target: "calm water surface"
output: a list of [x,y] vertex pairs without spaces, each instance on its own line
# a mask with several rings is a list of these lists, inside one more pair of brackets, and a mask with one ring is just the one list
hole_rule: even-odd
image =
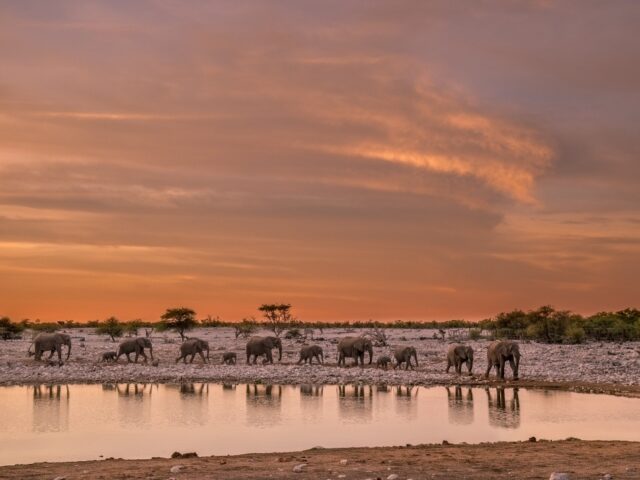
[[100,457],[145,458],[170,455],[174,451],[195,451],[202,455],[299,450],[314,447],[384,446],[447,441],[476,443],[485,441],[522,440],[532,436],[549,439],[562,439],[570,436],[587,439],[640,441],[640,400],[619,397],[544,390],[425,387],[335,386],[278,386],[201,384],[169,385],[120,384],[116,385],[72,385],[0,387],[0,464],[93,459]]

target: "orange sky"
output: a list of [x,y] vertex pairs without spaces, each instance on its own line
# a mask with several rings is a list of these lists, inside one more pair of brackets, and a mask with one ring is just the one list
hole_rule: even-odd
[[637,2],[557,1],[506,2],[494,1],[177,2],[160,0],[143,2],[2,2],[0,11],[0,316],[85,320],[108,317],[156,319],[168,307],[183,305],[230,321],[254,314],[261,302],[292,302],[297,317],[308,320],[478,319],[504,310],[550,304],[584,313],[638,305],[637,271],[640,266],[640,121],[640,44],[637,40],[640,6]]

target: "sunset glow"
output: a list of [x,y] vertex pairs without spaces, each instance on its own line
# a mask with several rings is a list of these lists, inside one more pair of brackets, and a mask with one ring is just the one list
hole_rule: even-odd
[[0,2],[0,316],[49,320],[134,319],[157,320],[167,307],[182,305],[231,321],[254,315],[262,303],[288,302],[301,320],[477,319],[515,308],[529,309],[548,304],[582,313],[638,306],[640,257],[640,81],[639,2],[580,1],[234,2],[85,2]]

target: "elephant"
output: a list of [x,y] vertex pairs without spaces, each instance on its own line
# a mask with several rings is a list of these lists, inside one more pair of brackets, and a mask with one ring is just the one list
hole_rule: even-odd
[[282,342],[278,337],[270,336],[262,337],[254,336],[249,339],[246,345],[247,364],[251,363],[249,358],[254,355],[253,364],[257,364],[257,356],[265,355],[266,358],[263,363],[273,363],[272,349],[278,348],[279,352],[278,362],[282,357]]
[[389,364],[391,364],[392,360],[389,356],[382,356],[377,358],[376,364],[377,368],[382,368],[387,369]]
[[301,348],[299,361],[296,363],[300,364],[301,362],[312,364],[314,357],[320,365],[324,363],[323,350],[320,346],[316,345],[312,345],[310,346],[306,346]]
[[468,370],[468,375],[472,374],[474,352],[470,346],[459,344],[454,344],[449,347],[447,354],[447,364],[446,373],[448,373],[451,366],[454,366],[456,373],[461,374],[462,365],[466,363]]
[[497,374],[499,379],[504,380],[505,363],[508,361],[511,367],[513,374],[513,379],[518,381],[518,373],[521,354],[520,356],[519,346],[515,341],[504,341],[496,340],[489,345],[487,351],[487,369],[485,375],[487,379],[492,367],[496,367]]
[[121,355],[126,355],[128,362],[131,362],[130,355],[131,353],[135,353],[135,363],[137,363],[138,357],[141,355],[147,363],[147,357],[144,352],[145,348],[148,348],[150,353],[151,358],[153,361],[153,348],[150,339],[145,337],[137,337],[135,338],[129,339],[122,341],[119,345],[116,359],[116,363]]
[[224,352],[223,355],[223,364],[231,365],[235,365],[237,360],[237,356],[235,352]]
[[[59,364],[62,365],[62,346],[66,345],[68,348],[66,359],[67,361],[69,359],[71,348],[71,339],[70,335],[62,333],[40,333],[35,338],[32,344],[29,348],[28,353],[29,356],[34,355],[36,360],[41,360],[42,354],[47,351],[50,351],[49,359],[51,359],[54,353],[57,352],[59,360]],[[31,352],[31,346],[34,346],[34,352]]]
[[[196,338],[189,338],[182,343],[180,347],[180,355],[175,361],[177,364],[181,359],[186,364],[186,359],[188,355],[191,355],[190,363],[192,363],[194,359],[196,354],[199,354],[202,359],[203,363],[207,363],[209,359],[209,344],[207,341]],[[204,356],[203,351],[207,351],[207,357]]]
[[418,365],[417,352],[414,347],[397,347],[394,351],[394,356],[396,360],[396,364],[394,368],[401,368],[403,363],[405,363],[405,370],[412,369],[414,368],[411,361],[412,356],[415,360],[416,368]]
[[373,348],[371,340],[365,336],[353,337],[343,337],[338,344],[338,365],[345,365],[345,360],[347,357],[354,358],[356,366],[357,364],[359,359],[361,366],[364,366],[365,351],[369,353],[369,364],[372,364]]
[[102,362],[112,362],[116,361],[117,353],[118,352],[112,351],[107,351],[102,354],[101,359]]

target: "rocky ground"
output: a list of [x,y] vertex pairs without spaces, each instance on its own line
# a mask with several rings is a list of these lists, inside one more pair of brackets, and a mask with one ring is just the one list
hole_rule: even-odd
[[422,480],[452,479],[497,480],[508,479],[531,480],[536,479],[589,480],[627,480],[640,478],[640,445],[633,442],[590,442],[571,440],[572,441],[503,443],[471,445],[428,445],[380,448],[316,449],[292,453],[254,454],[219,457],[125,460],[113,459],[83,462],[46,463],[0,467],[0,478],[28,480],[33,479],[134,479],[239,479],[262,478],[295,479]]
[[[486,367],[486,350],[489,340],[470,341],[460,338],[475,349],[474,375],[459,377],[453,373],[445,374],[445,354],[450,340],[444,341],[433,338],[434,330],[387,329],[389,347],[376,347],[374,357],[390,353],[392,347],[403,345],[414,345],[419,351],[419,368],[413,371],[376,369],[374,365],[363,368],[340,368],[336,366],[338,338],[349,335],[357,335],[364,332],[341,329],[314,330],[314,339],[308,338],[305,343],[322,345],[325,353],[325,366],[296,365],[299,350],[303,343],[299,340],[283,340],[284,348],[282,362],[271,365],[246,365],[245,338],[236,339],[232,328],[202,328],[189,332],[190,336],[204,338],[211,344],[211,363],[203,365],[198,357],[192,364],[175,363],[180,343],[178,335],[172,332],[152,335],[155,358],[159,360],[159,365],[143,364],[128,364],[123,356],[117,364],[100,363],[99,359],[103,352],[117,349],[117,344],[88,328],[67,331],[74,337],[71,359],[62,366],[38,362],[26,355],[31,339],[31,332],[26,332],[23,339],[0,342],[0,385],[44,383],[170,382],[201,381],[251,383],[255,382],[289,384],[311,383],[326,384],[349,383],[371,383],[431,385],[436,384],[486,384],[482,376]],[[628,393],[640,392],[640,342],[621,343],[590,343],[582,345],[550,345],[534,343],[521,343],[522,355],[519,384],[526,386],[559,386]],[[221,365],[221,358],[224,351],[235,351],[238,356],[238,365]]]

